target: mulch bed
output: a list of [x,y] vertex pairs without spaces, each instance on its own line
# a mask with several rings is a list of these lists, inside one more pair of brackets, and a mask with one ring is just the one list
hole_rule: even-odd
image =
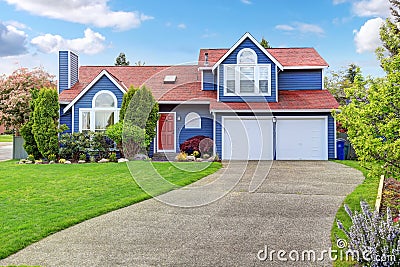
[[386,178],[384,181],[381,206],[381,212],[386,212],[386,208],[388,207],[390,208],[392,212],[393,218],[399,217],[400,216],[399,211],[400,213],[400,181],[396,180],[392,178]]

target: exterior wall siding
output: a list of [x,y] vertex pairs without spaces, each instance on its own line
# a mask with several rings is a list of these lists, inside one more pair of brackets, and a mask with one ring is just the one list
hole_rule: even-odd
[[278,90],[322,90],[322,70],[286,70],[278,73]]
[[64,133],[72,133],[72,109],[71,109],[66,113],[64,115],[63,110],[66,106],[67,105],[60,105],[60,119],[59,121],[60,125],[65,124],[68,128],[69,129],[63,132]]
[[93,87],[89,90],[77,101],[73,107],[74,111],[74,130],[75,132],[79,132],[79,109],[82,108],[92,108],[92,102],[94,95],[98,92],[102,90],[106,90],[110,91],[116,96],[118,104],[118,108],[120,108],[122,103],[123,93],[123,92],[114,85],[108,78],[109,77],[104,76],[99,79],[97,83],[93,85]]
[[63,90],[68,89],[68,68],[69,70],[68,63],[68,51],[59,51],[59,92],[60,94]]
[[216,78],[214,74],[213,74],[211,70],[204,70],[203,73],[203,90],[207,91],[211,91],[216,90]]
[[78,56],[72,52],[70,52],[70,68],[71,66],[70,73],[70,83],[71,88],[77,81],[78,83],[78,68],[79,68],[78,64],[79,64],[78,60]]
[[[174,105],[164,105],[160,104],[160,112],[176,112],[176,152],[179,152],[180,150],[179,146],[185,141],[190,138],[199,135],[203,135],[209,137],[213,140],[213,120],[211,115],[209,111],[209,105],[202,105],[184,104],[176,106]],[[195,112],[199,114],[201,118],[201,129],[189,129],[185,128],[185,119],[186,115],[191,112]],[[177,119],[180,118],[180,120]]]
[[[336,135],[334,119],[330,113],[313,113],[312,115],[309,113],[274,113],[273,116],[302,116],[300,117],[308,116],[312,117],[313,116],[328,116],[328,159],[335,159],[335,135]],[[231,113],[218,113],[216,117],[217,122],[216,125],[216,149],[219,156],[222,157],[222,116],[236,116]],[[252,116],[255,114],[249,113],[241,113],[237,116]],[[259,116],[271,116],[271,114],[266,114],[260,113]]]
[[[219,100],[222,102],[257,102],[261,101],[276,102],[276,67],[275,63],[262,52],[251,40],[247,38],[222,62],[219,68]],[[253,96],[249,97],[233,96],[224,96],[224,64],[237,64],[237,56],[240,51],[245,48],[250,48],[254,50],[257,55],[258,64],[271,64],[271,96]]]

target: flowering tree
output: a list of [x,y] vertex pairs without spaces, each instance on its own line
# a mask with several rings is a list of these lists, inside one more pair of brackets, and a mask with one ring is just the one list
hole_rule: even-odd
[[15,129],[18,136],[20,127],[28,121],[31,110],[29,103],[30,103],[32,97],[30,92],[32,89],[51,88],[55,88],[55,84],[52,83],[54,76],[49,74],[41,68],[36,68],[32,70],[25,68],[20,68],[15,71],[9,76],[4,75],[0,77],[0,124],[5,124],[6,127],[11,127]]

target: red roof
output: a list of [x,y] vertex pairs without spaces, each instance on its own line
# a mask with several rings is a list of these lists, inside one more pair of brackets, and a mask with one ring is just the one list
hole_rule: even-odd
[[[314,48],[270,48],[266,50],[284,67],[297,67],[306,66],[325,67],[329,66],[328,64],[319,54]],[[209,62],[209,66],[212,66],[220,60],[230,49],[201,49],[199,55],[199,66],[204,66],[205,54],[208,53]]]
[[212,110],[264,110],[268,109],[273,110],[298,110],[321,109],[327,110],[333,109],[337,109],[339,105],[336,100],[328,90],[280,90],[279,95],[278,102],[262,102],[264,103],[256,102],[257,103],[249,102],[234,102],[219,102],[213,101],[210,106],[211,111]]
[[266,50],[284,67],[312,66],[325,67],[329,66],[328,64],[319,54],[314,48],[270,48]]

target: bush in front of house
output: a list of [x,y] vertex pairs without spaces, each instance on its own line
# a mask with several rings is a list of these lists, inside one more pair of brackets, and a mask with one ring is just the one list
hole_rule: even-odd
[[[397,266],[400,261],[400,228],[399,223],[394,223],[389,207],[384,217],[377,211],[372,211],[366,202],[361,201],[361,212],[352,212],[346,204],[345,209],[352,221],[352,226],[347,230],[340,221],[337,222],[338,226],[345,234],[348,238],[348,245],[346,255],[356,256],[352,258],[363,266]],[[384,259],[385,265],[382,265],[382,260]]]
[[85,155],[85,160],[88,153],[91,157],[103,158],[107,158],[109,154],[110,150],[114,146],[113,141],[108,138],[104,133],[100,132],[77,132],[79,133],[65,134],[61,135],[60,140],[60,157],[68,159],[72,159],[76,161],[80,158],[80,155]]
[[194,151],[198,151],[202,154],[212,154],[213,142],[209,137],[201,135],[197,135],[199,136],[195,136],[188,139],[180,145],[180,151],[182,151],[190,155],[193,154]]

